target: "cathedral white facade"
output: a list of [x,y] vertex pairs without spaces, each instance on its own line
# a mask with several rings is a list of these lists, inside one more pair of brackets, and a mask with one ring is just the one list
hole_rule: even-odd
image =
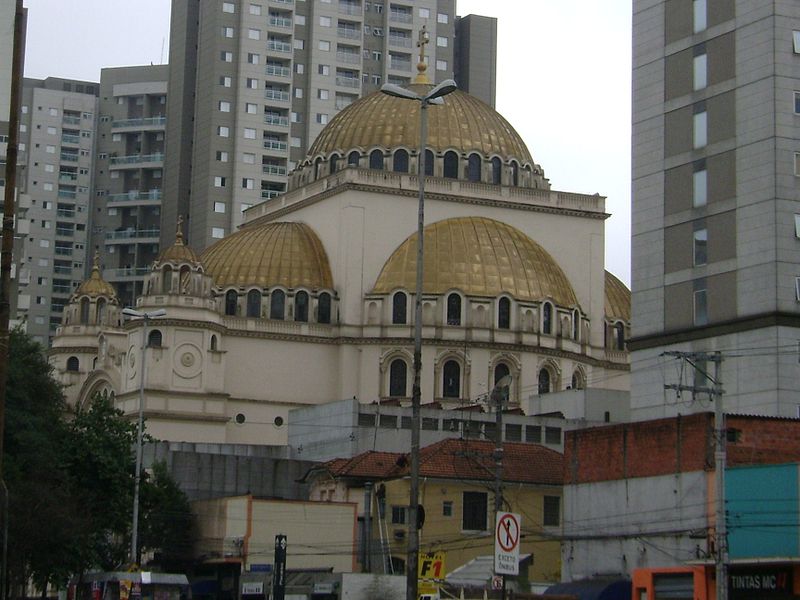
[[[330,122],[292,175],[288,193],[248,209],[243,227],[197,256],[180,235],[153,265],[135,309],[167,312],[147,325],[144,407],[148,433],[161,440],[286,445],[289,409],[355,397],[362,402],[411,403],[417,212],[419,103],[375,93],[347,107]],[[604,197],[554,191],[512,126],[490,107],[458,90],[430,109],[426,185],[423,313],[422,404],[452,408],[481,403],[499,378],[511,373],[510,401],[518,403],[532,395],[574,388],[629,389],[629,359],[624,343],[629,328],[631,292],[604,268]],[[49,355],[70,403],[86,403],[100,390],[112,391],[119,407],[132,416],[138,412],[143,329],[141,320],[124,321],[113,287],[101,279],[98,265],[72,297]]]

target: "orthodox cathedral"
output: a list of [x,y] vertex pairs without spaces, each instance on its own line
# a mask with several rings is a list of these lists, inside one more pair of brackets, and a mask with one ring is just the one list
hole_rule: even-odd
[[[289,410],[353,397],[364,403],[409,404],[411,396],[415,293],[420,103],[377,92],[350,105],[331,120],[291,175],[287,193],[246,210],[244,226],[198,255],[184,240],[180,221],[175,242],[153,263],[135,309],[145,313],[163,309],[164,315],[146,320],[125,318],[113,286],[102,280],[97,260],[90,277],[72,294],[49,357],[72,405],[89,402],[96,392],[108,391],[126,414],[137,414],[142,379],[148,433],[160,440],[245,444],[286,445]],[[491,107],[458,90],[428,111],[422,314],[422,404],[447,409],[478,405],[501,377],[511,374],[510,401],[523,408],[531,396],[578,388],[629,389],[629,358],[624,346],[630,319],[630,291],[604,268],[604,197],[555,191],[513,127]],[[422,95],[430,89],[423,70],[412,89]]]

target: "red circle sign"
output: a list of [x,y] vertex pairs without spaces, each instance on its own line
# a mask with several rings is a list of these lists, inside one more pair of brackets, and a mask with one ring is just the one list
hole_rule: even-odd
[[519,542],[520,532],[519,522],[514,514],[509,513],[500,517],[497,524],[496,537],[498,543],[501,549],[506,552],[511,552],[516,548]]

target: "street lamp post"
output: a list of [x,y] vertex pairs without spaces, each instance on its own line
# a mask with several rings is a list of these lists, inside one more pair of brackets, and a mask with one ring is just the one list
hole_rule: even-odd
[[143,320],[142,322],[141,361],[136,446],[136,459],[134,483],[134,490],[130,560],[131,566],[138,564],[137,558],[138,550],[138,532],[140,485],[142,463],[144,418],[144,397],[146,362],[147,332],[148,320],[163,316],[167,313],[163,308],[151,312],[139,311],[130,308],[126,308],[122,310],[123,315]]
[[392,84],[384,84],[380,90],[385,94],[400,98],[420,102],[420,140],[418,156],[418,217],[417,240],[415,306],[413,368],[410,469],[409,529],[406,568],[407,592],[406,600],[417,600],[417,563],[419,548],[418,517],[419,495],[419,466],[420,430],[422,326],[424,201],[425,187],[425,160],[427,141],[427,107],[431,104],[444,104],[443,97],[457,89],[454,80],[445,80],[431,89],[427,94],[421,95],[411,90]]

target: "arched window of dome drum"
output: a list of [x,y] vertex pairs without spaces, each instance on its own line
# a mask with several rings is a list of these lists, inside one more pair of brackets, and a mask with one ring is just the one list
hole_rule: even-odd
[[76,356],[71,356],[67,359],[66,366],[66,370],[72,372],[79,372],[79,360]]
[[261,317],[261,302],[262,296],[260,290],[254,289],[249,291],[247,295],[246,312],[247,317],[256,318]]
[[573,340],[578,341],[579,337],[580,325],[580,314],[578,310],[573,311],[572,328],[572,336]]
[[461,297],[456,293],[451,293],[447,298],[447,324],[453,326],[461,325]]
[[180,294],[187,294],[190,292],[191,276],[191,271],[189,265],[185,265],[180,268],[179,276],[180,286]]
[[458,178],[458,162],[459,162],[457,153],[453,151],[449,151],[444,154],[443,169],[443,176],[446,178],[451,178],[455,179]]
[[444,363],[443,370],[442,396],[446,398],[460,398],[460,365],[455,360],[450,360]]
[[331,321],[331,296],[326,292],[322,292],[318,298],[318,314],[317,321],[320,323],[329,324]]
[[225,315],[231,316],[235,316],[237,311],[238,293],[234,290],[229,290],[225,295]]
[[405,361],[401,359],[395,359],[390,363],[389,378],[389,397],[405,397],[407,394],[407,365]]
[[90,302],[88,298],[83,298],[80,302],[80,324],[88,324],[89,318]]
[[513,160],[511,164],[512,168],[512,185],[515,187],[519,185],[519,165]]
[[217,351],[218,349],[218,339],[216,335],[212,335],[210,341],[210,350],[213,351]]
[[501,297],[498,304],[498,329],[510,329],[510,300],[505,297]]
[[510,370],[507,364],[503,363],[498,363],[494,370],[494,386],[504,377],[510,375]]
[[172,280],[172,268],[168,265],[163,268],[162,275],[162,285],[161,292],[166,294],[171,292]]
[[162,346],[162,334],[160,330],[154,329],[149,332],[147,342],[147,346],[150,347],[158,348]]
[[369,168],[375,170],[383,170],[384,166],[384,155],[382,151],[376,149],[371,152],[369,156]]
[[349,166],[356,166],[356,168],[359,164],[360,157],[360,153],[357,151],[353,151],[349,153],[347,162]]
[[331,175],[337,171],[339,156],[335,154],[333,154],[330,158],[329,163],[329,167]]
[[393,156],[393,171],[396,172],[407,173],[409,170],[409,156],[407,150],[401,149],[395,152]]
[[315,160],[314,165],[315,173],[314,175],[315,179],[319,178],[321,174],[322,159],[323,158],[319,157]]
[[402,292],[398,292],[393,295],[392,312],[392,324],[407,324],[407,295]]
[[551,379],[550,374],[548,370],[544,368],[540,370],[538,377],[538,392],[540,395],[549,393],[551,390]]
[[474,153],[469,155],[468,162],[468,180],[472,182],[481,182],[481,158],[479,154]]
[[424,159],[425,163],[425,167],[424,171],[426,176],[433,176],[434,172],[434,161],[435,159],[434,154],[431,150],[425,149],[425,155]]
[[543,334],[552,334],[552,313],[553,311],[551,303],[544,303],[543,307],[542,330]]
[[308,320],[309,297],[306,291],[300,291],[295,294],[295,303],[294,320],[297,321],[307,322]]
[[285,309],[285,293],[281,290],[274,290],[271,295],[270,310],[270,318],[280,320],[284,319]]
[[576,370],[572,375],[571,384],[572,389],[577,390],[583,389],[584,385],[583,384],[583,378],[580,372]]
[[96,309],[97,323],[102,325],[106,315],[107,302],[103,298],[97,299],[97,307]]
[[617,323],[614,328],[615,330],[615,346],[617,350],[625,350],[625,339],[624,324],[620,323]]
[[492,184],[496,185],[500,185],[502,182],[502,163],[499,157],[495,157],[491,159],[492,169]]

